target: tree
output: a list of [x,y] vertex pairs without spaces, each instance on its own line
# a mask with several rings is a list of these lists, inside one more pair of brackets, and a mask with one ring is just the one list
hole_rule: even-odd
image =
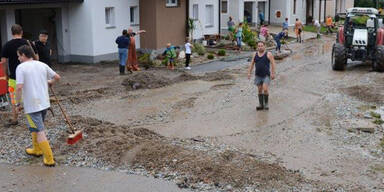
[[355,0],[354,2],[354,6],[357,7],[376,7],[376,0]]

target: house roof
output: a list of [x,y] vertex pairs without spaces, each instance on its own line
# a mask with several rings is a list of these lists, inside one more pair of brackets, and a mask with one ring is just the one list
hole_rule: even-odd
[[58,3],[75,2],[83,2],[83,0],[0,0],[0,4],[31,4],[48,3]]

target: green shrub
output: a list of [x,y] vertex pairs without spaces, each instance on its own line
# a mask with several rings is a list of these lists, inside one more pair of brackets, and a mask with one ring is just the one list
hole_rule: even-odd
[[163,63],[161,64],[167,66],[168,64],[168,58],[164,58],[166,59],[163,59],[161,63]]
[[214,59],[214,55],[213,54],[209,54],[208,56],[207,54],[207,58],[211,60]]
[[138,58],[139,63],[146,69],[149,69],[147,68],[153,67],[153,63],[150,58],[150,54],[146,53],[142,55]]
[[218,55],[221,56],[225,56],[226,55],[226,51],[224,49],[220,49],[218,52]]
[[199,55],[204,55],[206,53],[206,49],[205,48],[202,44],[198,43],[194,43],[196,44],[193,44],[193,52],[195,52]]

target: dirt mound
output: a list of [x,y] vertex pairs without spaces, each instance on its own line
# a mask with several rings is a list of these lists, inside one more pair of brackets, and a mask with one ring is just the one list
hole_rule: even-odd
[[358,85],[346,88],[344,88],[340,89],[345,93],[362,101],[376,103],[384,103],[384,87],[382,86],[375,86],[361,85]]
[[181,74],[171,77],[171,75],[164,73],[157,73],[153,71],[145,71],[143,72],[137,73],[125,79],[122,83],[128,90],[145,89],[152,89],[159,88],[171,85],[177,83],[188,81],[199,80],[210,81],[214,81],[231,80],[235,78],[227,71],[221,71],[217,72],[207,73],[201,76],[197,76],[193,75],[183,72]]
[[171,84],[171,80],[168,78],[164,76],[151,72],[142,72],[138,73],[133,74],[135,75],[130,76],[123,81],[122,85],[126,87],[128,90],[143,89],[153,89],[163,87]]
[[[98,163],[103,162],[110,167],[116,168],[133,167],[141,167],[153,175],[159,173],[172,175],[176,173],[179,187],[188,187],[193,188],[201,182],[223,188],[228,185],[238,188],[255,185],[260,189],[283,189],[287,190],[293,187],[299,187],[303,184],[308,185],[307,181],[298,173],[287,170],[276,164],[265,163],[253,156],[233,151],[217,152],[201,151],[185,147],[181,144],[172,144],[176,141],[166,138],[146,129],[140,128],[133,129],[126,126],[118,126],[111,123],[89,118],[83,118],[79,116],[72,117],[75,126],[84,130],[85,137],[74,146],[63,145],[60,139],[65,141],[66,135],[62,135],[58,142],[53,144],[53,148],[59,164],[63,164],[93,166]],[[317,183],[312,181],[308,184],[316,188]],[[175,143],[181,143],[178,139]]]

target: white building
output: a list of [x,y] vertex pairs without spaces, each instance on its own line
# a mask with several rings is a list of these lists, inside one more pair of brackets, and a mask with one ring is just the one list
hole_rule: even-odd
[[[105,60],[116,60],[117,56],[117,47],[115,43],[116,37],[121,34],[122,30],[131,27],[135,30],[139,30],[139,0],[46,0],[42,2],[51,2],[49,3],[36,3],[41,1],[24,1],[0,0],[0,27],[1,45],[12,38],[10,29],[12,25],[16,23],[22,25],[24,32],[24,37],[28,39],[37,39],[39,31],[43,29],[48,30],[51,44],[54,51],[54,58],[61,62],[77,62],[94,63]],[[141,45],[138,41],[137,46]],[[135,40],[139,41],[140,37]]]
[[227,23],[230,16],[232,17],[235,24],[245,21],[252,25],[258,24],[260,22],[259,17],[259,13],[263,13],[265,21],[268,23],[269,19],[269,5],[270,1],[277,1],[275,0],[221,0],[221,29],[224,31],[228,29]]
[[219,4],[218,0],[190,0],[189,3],[189,18],[193,19],[195,24],[196,29],[194,31],[193,35],[193,39],[199,39],[203,38],[204,35],[208,35],[219,34],[219,24],[220,26],[219,17],[220,14],[219,9]]
[[324,22],[326,17],[329,15],[333,17],[338,13],[343,13],[347,8],[351,8],[354,4],[353,0],[270,0],[271,5],[270,10],[271,10],[270,21],[271,24],[282,24],[287,17],[290,25],[294,25],[296,18],[300,19],[304,24],[311,23],[313,19],[319,20],[320,22]]

